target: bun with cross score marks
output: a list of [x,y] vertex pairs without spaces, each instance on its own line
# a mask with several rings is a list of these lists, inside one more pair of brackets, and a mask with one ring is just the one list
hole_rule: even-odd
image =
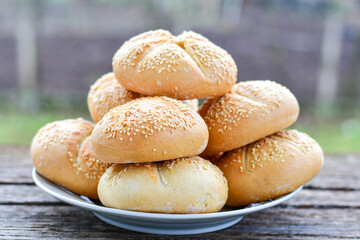
[[321,147],[309,136],[296,130],[283,130],[250,144],[226,153],[219,160],[218,165],[227,179],[229,188],[229,196],[227,201],[227,205],[234,206],[242,206],[275,198],[293,191],[313,178],[320,170],[323,164],[323,153]]
[[199,213],[218,212],[225,204],[228,193],[227,181],[218,167],[203,159],[195,155],[194,157],[182,158],[174,160],[151,163],[121,164],[115,164],[104,173],[99,182],[98,189],[100,200],[104,206],[121,209],[145,212],[170,213]]
[[[99,122],[105,114],[115,107],[126,103],[140,97],[145,97],[142,95],[126,89],[116,80],[114,75],[112,72],[103,75],[91,86],[88,95],[87,101],[90,114],[94,122]],[[182,102],[186,104],[196,111],[198,110],[198,99],[192,99],[190,100],[182,100]]]
[[31,154],[33,162],[37,172],[47,179],[75,193],[89,197],[94,199],[98,199],[97,190],[98,181],[101,176],[110,165],[99,161],[95,156],[92,150],[90,142],[90,135],[94,127],[92,123],[80,118],[52,122],[47,124],[38,131],[33,140],[31,146]]
[[208,140],[208,130],[204,121],[198,113],[180,101],[166,97],[143,97],[114,108],[108,112],[96,126],[91,136],[92,147],[96,156],[104,162],[115,163],[125,163],[148,162],[159,161],[194,156],[200,154],[206,147]]
[[231,92],[217,98],[211,98],[205,101],[199,110],[199,114],[204,118],[209,130],[209,144],[202,155],[211,155],[235,149],[250,143],[287,127],[296,121],[299,113],[299,107],[296,97],[285,87],[272,81],[247,81],[238,83],[233,87]]
[[237,67],[232,57],[224,50],[217,46],[201,35],[193,32],[184,32],[178,36],[173,36],[170,32],[162,30],[156,30],[143,33],[132,38],[123,44],[113,57],[113,71],[117,80],[127,89],[146,95],[153,96],[166,96],[182,100],[187,99],[203,98],[220,96],[230,91],[231,87],[235,84],[237,76]]

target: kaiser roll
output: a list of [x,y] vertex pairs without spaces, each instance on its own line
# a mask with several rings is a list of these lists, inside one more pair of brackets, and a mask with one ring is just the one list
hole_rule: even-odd
[[92,85],[88,94],[87,102],[90,114],[95,123],[96,122],[100,121],[105,114],[110,110],[115,107],[126,103],[140,97],[140,94],[130,91],[124,88],[115,78],[113,73],[107,73],[101,77]]
[[73,192],[82,195],[87,196],[91,198],[98,199],[97,190],[97,185],[100,177],[110,165],[99,161],[95,156],[92,150],[89,137],[94,127],[93,124],[80,118],[52,122],[46,125],[39,130],[32,141],[31,148],[31,154],[34,165],[38,173],[49,180],[64,187]]
[[296,121],[299,113],[299,106],[295,97],[286,87],[271,81],[262,81],[249,81],[238,83],[232,88],[232,92],[218,98],[210,98],[199,108],[199,114],[204,118],[209,130],[209,143],[203,154],[206,155],[211,155],[235,149],[255,141],[289,126]]
[[[94,122],[99,122],[106,113],[113,108],[117,106],[121,105],[138,98],[143,96],[142,95],[126,89],[116,80],[112,72],[103,75],[91,86],[88,95],[87,101],[90,114]],[[196,111],[198,110],[198,99],[192,99],[190,100],[182,100],[182,102],[186,104]]]
[[125,163],[158,161],[198,155],[205,149],[208,139],[208,132],[206,124],[199,114],[186,105],[177,100],[166,97],[143,97],[114,108],[101,119],[97,124],[92,134],[91,139],[94,152],[97,157],[103,161],[113,163]]
[[321,147],[311,138],[306,134],[293,130],[283,130],[258,141],[235,150],[225,153],[220,159],[218,165],[227,179],[229,187],[229,195],[227,205],[234,206],[241,206],[274,198],[293,191],[313,178],[320,170],[323,164],[323,153]]
[[123,44],[113,57],[113,70],[118,81],[127,89],[146,95],[156,96],[156,95],[172,97],[178,99],[187,99],[202,98],[220,96],[228,92],[236,81],[237,75],[237,68],[235,63],[231,56],[224,50],[217,46],[201,35],[193,32],[184,32],[178,36],[173,36],[170,32],[162,30],[156,30],[143,33],[132,38]]
[[206,213],[219,211],[224,205],[226,201],[228,193],[227,183],[221,171],[214,165],[208,161],[196,156],[195,157],[152,163],[124,164],[115,164],[107,170],[101,178],[98,187],[99,197],[104,206],[135,211],[165,213]]

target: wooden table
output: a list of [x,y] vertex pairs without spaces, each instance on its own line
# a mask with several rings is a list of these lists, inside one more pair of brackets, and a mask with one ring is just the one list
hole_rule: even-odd
[[[325,164],[320,174],[305,186],[303,190],[295,197],[276,207],[246,216],[243,220],[236,225],[225,230],[207,234],[186,236],[187,239],[273,239],[277,238],[282,239],[290,238],[295,239],[317,239],[321,238],[342,239],[360,239],[360,154],[348,154],[344,155],[326,155]],[[32,164],[28,147],[8,146],[0,146],[0,239],[36,239],[45,238],[104,239],[152,239],[160,237],[164,239],[176,239],[181,237],[153,235],[133,232],[111,226],[99,220],[91,213],[78,208],[67,205],[47,195],[35,186],[31,178]]]

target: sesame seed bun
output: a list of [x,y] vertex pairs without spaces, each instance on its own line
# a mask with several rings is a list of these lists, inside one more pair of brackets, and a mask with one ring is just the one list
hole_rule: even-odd
[[207,99],[199,110],[199,114],[204,118],[209,130],[209,143],[203,154],[206,155],[212,155],[220,152],[224,152],[241,147],[287,127],[295,122],[299,113],[299,105],[294,95],[285,87],[272,81],[267,80],[263,81],[251,81],[241,82],[233,86],[231,93],[228,93],[221,97]]
[[49,180],[64,187],[72,192],[89,197],[94,199],[98,199],[97,190],[97,185],[100,177],[110,165],[99,161],[95,156],[92,150],[89,137],[94,127],[93,124],[80,118],[52,122],[47,124],[38,131],[33,140],[31,146],[31,154],[34,165],[38,173]]
[[135,211],[165,213],[202,213],[217,212],[224,206],[227,199],[228,189],[226,180],[219,168],[209,162],[199,157],[193,157],[153,163],[129,164],[115,164],[104,173],[99,182],[98,189],[100,200],[104,206]]
[[113,70],[117,79],[125,88],[145,95],[154,96],[166,96],[178,99],[190,99],[220,96],[230,91],[231,87],[235,84],[237,76],[237,68],[235,63],[231,56],[224,50],[217,46],[201,35],[193,32],[184,32],[178,36],[173,36],[170,32],[162,30],[146,32],[134,37],[123,44],[113,57]]
[[105,162],[116,163],[123,163],[146,162],[158,161],[198,155],[205,149],[208,139],[208,132],[206,124],[199,114],[186,105],[177,100],[166,97],[143,97],[114,108],[101,119],[97,124],[91,136],[92,144],[94,152],[98,158]]
[[229,195],[227,205],[234,206],[241,206],[274,198],[293,191],[313,178],[320,170],[323,164],[323,153],[321,147],[310,137],[306,134],[293,130],[283,130],[246,146],[226,153],[220,159],[218,165],[227,179],[229,187]]
[[140,94],[130,91],[124,88],[115,78],[113,72],[102,75],[91,87],[88,95],[87,101],[90,114],[94,122],[100,121],[105,114],[110,110],[115,107],[126,103],[140,97]]
[[[143,96],[143,95],[134,92],[126,89],[117,81],[113,73],[112,72],[103,75],[91,86],[88,95],[87,101],[90,114],[94,122],[99,122],[105,114],[113,108],[117,106],[122,105],[128,102]],[[198,99],[192,99],[190,100],[182,100],[182,102],[186,104],[196,111],[198,110]]]

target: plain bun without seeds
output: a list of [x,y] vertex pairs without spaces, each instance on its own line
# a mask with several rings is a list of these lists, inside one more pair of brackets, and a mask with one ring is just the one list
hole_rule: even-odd
[[275,198],[293,191],[310,180],[318,174],[323,164],[323,153],[321,147],[310,137],[306,134],[293,130],[283,130],[253,143],[232,151],[225,153],[219,160],[218,165],[227,179],[229,188],[229,196],[227,201],[227,205],[234,206],[242,206]]
[[208,161],[197,156],[193,157],[152,163],[128,164],[115,164],[104,173],[99,182],[98,189],[100,200],[104,206],[128,210],[146,212],[169,213],[182,213],[184,214],[217,212],[224,206],[227,199],[228,189],[226,180],[219,168]]
[[178,36],[173,36],[170,32],[162,30],[156,30],[143,33],[132,38],[123,44],[113,57],[113,71],[117,79],[121,85],[128,89],[145,95],[154,96],[166,96],[182,100],[185,99],[193,99],[220,96],[230,91],[231,87],[235,84],[237,76],[237,67],[232,57],[224,50],[217,46],[201,35],[193,32],[184,32]]
[[200,154],[206,147],[208,140],[208,130],[204,121],[198,113],[180,101],[166,97],[143,97],[114,108],[101,119],[97,124],[91,136],[92,145],[95,155],[104,162],[115,163],[127,163],[159,161],[194,156]]
[[97,185],[100,177],[110,165],[99,161],[95,156],[92,150],[90,142],[90,135],[94,127],[92,123],[80,118],[52,122],[47,124],[38,131],[33,140],[31,146],[31,154],[33,162],[37,172],[47,179],[77,194],[87,196],[94,199],[98,199],[97,190]]
[[202,155],[211,155],[235,149],[250,143],[287,127],[295,122],[299,113],[299,106],[296,98],[287,88],[275,82],[267,80],[264,81],[259,80],[255,81],[247,81],[238,83],[233,87],[231,92],[224,95],[218,98],[211,98],[205,101],[199,110],[199,114],[204,118],[209,130],[209,144]]

